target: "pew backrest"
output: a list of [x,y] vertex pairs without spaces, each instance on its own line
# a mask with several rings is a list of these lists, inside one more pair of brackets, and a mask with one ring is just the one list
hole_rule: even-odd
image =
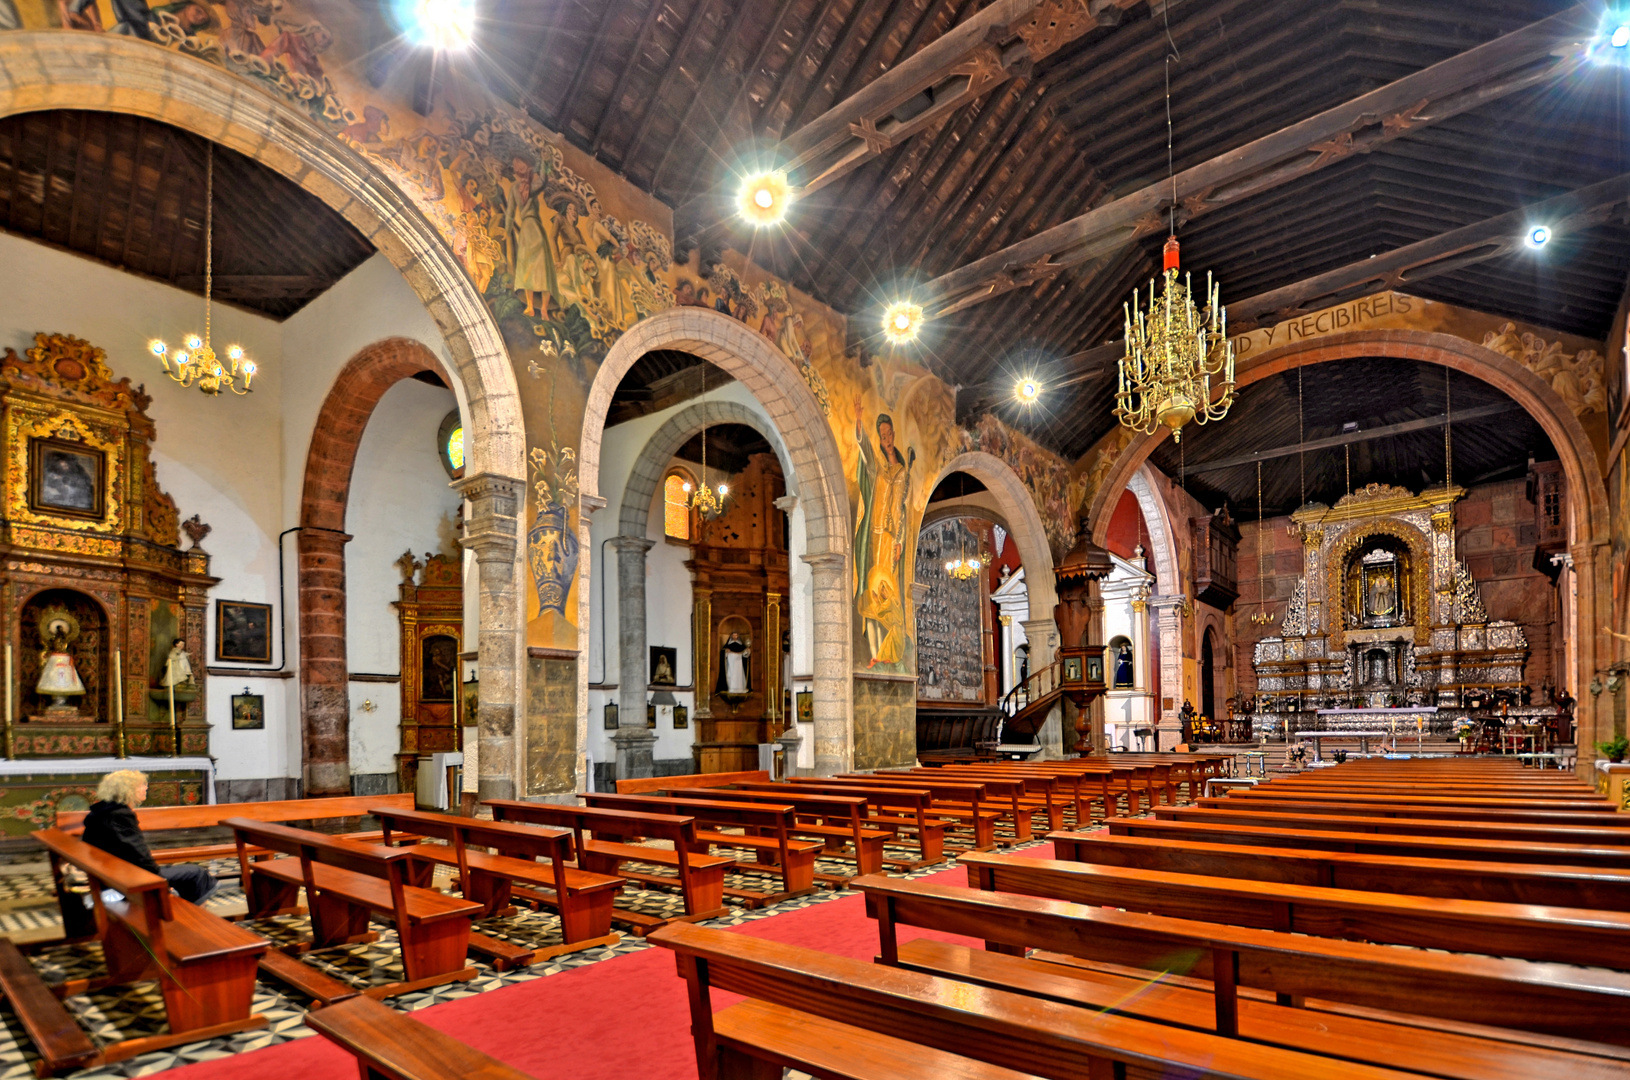
[[[66,926],[69,921],[69,905],[80,902],[77,895],[69,890],[61,864],[66,863],[80,870],[89,880],[98,936],[106,929],[107,919],[113,916],[128,925],[150,944],[155,956],[163,956],[164,924],[172,919],[170,885],[165,879],[95,847],[58,827],[33,831],[32,836],[45,846],[50,858],[57,895]],[[107,889],[115,890],[125,898],[123,902],[110,908],[102,894]]]
[[753,782],[769,782],[772,778],[767,770],[695,774],[685,774],[663,777],[622,779],[617,781],[616,794],[654,794],[670,789],[685,787],[707,788],[724,787],[738,783]]
[[[171,807],[142,807],[135,810],[140,827],[146,831],[222,826],[228,817],[277,822],[315,820],[367,816],[377,807],[412,810],[415,796],[408,794],[337,797]],[[88,811],[58,811],[56,818],[57,828],[80,830]]]

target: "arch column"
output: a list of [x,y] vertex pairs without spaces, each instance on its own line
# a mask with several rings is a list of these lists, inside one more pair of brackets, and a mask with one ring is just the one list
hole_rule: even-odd
[[646,726],[647,605],[646,600],[647,554],[655,543],[643,536],[620,535],[609,543],[617,551],[619,680],[618,701],[618,728],[613,737],[616,748],[616,779],[648,778],[654,775],[653,750],[656,737]]
[[[815,772],[817,776],[830,776],[849,770],[853,760],[852,686],[847,642],[816,638],[815,647],[813,689]],[[817,626],[849,620],[847,558],[839,553],[822,553],[803,556],[812,571],[813,607]]]
[[519,753],[516,720],[519,688],[521,599],[518,587],[518,521],[524,482],[484,472],[459,483],[460,494],[471,503],[471,513],[461,543],[475,553],[478,565],[479,595],[478,671],[480,682],[477,791],[480,799],[514,799],[519,788]]
[[335,529],[307,526],[298,533],[298,590],[300,621],[300,674],[302,715],[303,797],[350,794],[349,743],[349,689],[346,618],[346,577],[344,547],[353,537]]

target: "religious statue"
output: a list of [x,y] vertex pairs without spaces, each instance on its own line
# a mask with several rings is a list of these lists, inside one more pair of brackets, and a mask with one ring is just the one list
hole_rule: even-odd
[[184,641],[178,638],[173,643],[165,663],[165,672],[160,681],[160,686],[178,688],[191,685],[193,681],[193,672],[185,647]]
[[1129,643],[1124,642],[1119,646],[1116,660],[1114,686],[1119,688],[1134,686],[1133,656],[1132,649]]
[[675,682],[675,676],[666,653],[658,654],[656,668],[651,681],[657,684],[671,684]]
[[720,649],[719,674],[714,692],[725,695],[745,695],[751,691],[749,666],[751,647],[743,640],[738,632],[732,631]]
[[41,674],[36,686],[37,693],[51,696],[52,702],[47,711],[48,718],[55,712],[70,713],[77,718],[78,708],[67,701],[69,697],[83,696],[87,691],[77,672],[70,650],[72,645],[79,635],[78,628],[71,615],[59,610],[47,612],[42,622],[42,649],[40,655]]
[[1385,616],[1393,613],[1396,599],[1396,586],[1391,573],[1378,573],[1370,576],[1367,600],[1367,614],[1373,616]]

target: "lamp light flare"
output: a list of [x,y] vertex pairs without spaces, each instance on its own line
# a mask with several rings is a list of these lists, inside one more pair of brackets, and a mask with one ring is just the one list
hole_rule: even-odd
[[441,51],[458,51],[469,47],[473,41],[475,22],[475,5],[473,0],[419,0],[415,13],[415,30],[421,42]]
[[1034,378],[1021,378],[1016,386],[1015,393],[1017,398],[1022,404],[1029,405],[1035,404],[1039,399],[1041,391],[1041,386]]
[[1539,225],[1531,228],[1526,235],[1526,243],[1531,247],[1536,248],[1544,246],[1552,237],[1552,230],[1547,226]]
[[1630,45],[1630,24],[1622,24],[1614,29],[1610,37],[1610,44],[1615,48],[1625,48]]
[[738,201],[738,209],[743,218],[756,226],[761,226],[779,223],[784,217],[794,194],[785,172],[772,170],[749,177],[743,184]]
[[923,319],[923,310],[920,305],[907,301],[899,301],[890,305],[884,313],[883,330],[888,341],[893,344],[903,344],[915,340],[920,330]]

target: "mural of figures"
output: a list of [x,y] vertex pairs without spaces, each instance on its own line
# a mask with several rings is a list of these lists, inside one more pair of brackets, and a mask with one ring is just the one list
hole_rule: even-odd
[[528,561],[537,598],[539,615],[552,610],[564,617],[568,597],[575,579],[581,541],[571,523],[578,496],[575,450],[552,445],[549,451],[533,447],[529,456],[532,467],[535,516],[528,532]]
[[767,276],[758,286],[748,287],[729,266],[722,263],[708,267],[703,282],[680,275],[674,287],[674,304],[709,308],[730,316],[759,332],[797,367],[824,413],[830,414],[829,392],[814,363],[815,352],[809,339],[803,314],[796,310],[787,285]]
[[1487,332],[1481,344],[1518,361],[1551,385],[1577,417],[1593,412],[1607,413],[1608,404],[1605,377],[1605,359],[1599,352],[1588,348],[1569,355],[1561,341],[1547,341],[1530,332],[1519,333],[1514,323],[1505,322],[1498,331]]
[[904,658],[906,640],[905,559],[906,528],[909,517],[915,448],[908,448],[903,456],[895,442],[894,418],[884,412],[876,415],[876,446],[864,429],[862,400],[855,397],[856,439],[860,448],[858,479],[860,498],[855,550],[856,601],[868,649],[867,666],[900,663]]

